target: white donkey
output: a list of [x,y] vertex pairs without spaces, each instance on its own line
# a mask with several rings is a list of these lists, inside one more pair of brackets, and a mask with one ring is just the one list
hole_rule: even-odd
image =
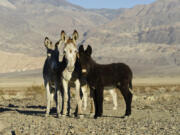
[[78,48],[77,47],[76,42],[79,36],[78,37],[78,33],[75,29],[71,37],[67,37],[66,33],[63,30],[61,33],[61,40],[63,44],[64,42],[63,54],[64,52],[63,62],[67,64],[62,72],[62,83],[64,90],[64,95],[63,110],[62,115],[67,115],[67,108],[68,98],[69,83],[70,81],[74,82],[75,86],[75,94],[77,105],[77,109],[76,107],[77,114],[81,115],[82,113],[82,108],[81,110],[82,105],[82,101],[80,95],[80,89],[81,85],[80,83],[81,73],[81,69],[80,64],[77,57],[78,52]]

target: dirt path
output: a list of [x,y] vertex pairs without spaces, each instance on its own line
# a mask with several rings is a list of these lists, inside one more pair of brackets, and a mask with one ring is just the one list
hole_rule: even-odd
[[[127,134],[136,135],[134,134],[141,135],[155,135],[159,134],[170,135],[176,135],[180,134],[180,90],[174,89],[169,90],[163,88],[156,90],[152,90],[148,87],[144,90],[137,89],[134,93],[133,103],[132,104],[132,115],[126,118],[122,118],[125,110],[125,106],[124,102],[121,97],[118,100],[118,110],[114,111],[112,109],[113,105],[111,100],[109,101],[104,101],[104,113],[103,117],[96,120],[91,117],[88,112],[85,113],[85,117],[80,119],[72,117],[60,118],[56,118],[53,109],[50,117],[46,118],[44,117],[45,113],[45,100],[43,96],[37,95],[31,98],[23,99],[14,99],[6,100],[0,99],[0,135],[10,135],[15,133],[17,135],[49,135],[56,134],[54,135],[77,134],[96,134],[103,135],[101,134],[112,135],[110,134],[117,135],[129,135]],[[71,108],[74,109],[74,103]]]

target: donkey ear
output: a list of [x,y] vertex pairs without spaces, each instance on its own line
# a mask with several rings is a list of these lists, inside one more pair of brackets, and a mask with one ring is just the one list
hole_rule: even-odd
[[47,37],[45,37],[44,44],[47,49],[53,49],[53,45],[51,40]]
[[72,38],[75,42],[79,37],[79,35],[77,31],[78,30],[74,30],[72,37]]
[[48,37],[45,37],[44,44],[47,49],[49,42],[50,44],[50,41]]
[[80,53],[84,52],[84,48],[83,45],[80,45],[79,48],[79,53]]
[[86,50],[86,52],[90,57],[92,53],[92,48],[89,44]]
[[66,37],[66,34],[64,30],[62,30],[61,33],[61,40],[64,41],[65,41]]

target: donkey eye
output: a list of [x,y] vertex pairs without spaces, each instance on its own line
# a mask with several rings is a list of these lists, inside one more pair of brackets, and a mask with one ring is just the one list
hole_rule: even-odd
[[63,54],[66,54],[66,51],[63,51]]

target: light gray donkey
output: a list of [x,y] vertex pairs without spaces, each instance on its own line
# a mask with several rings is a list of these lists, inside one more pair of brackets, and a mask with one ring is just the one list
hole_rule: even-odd
[[[63,61],[67,62],[66,63],[66,66],[64,70],[62,72],[62,83],[64,91],[64,100],[63,113],[62,113],[65,117],[67,114],[67,110],[68,92],[69,82],[74,82],[75,86],[75,96],[77,105],[76,112],[76,116],[78,113],[81,117],[82,115],[82,108],[81,110],[82,104],[82,100],[80,95],[81,85],[81,80],[80,82],[81,76],[81,67],[77,56],[78,54],[78,50],[76,42],[79,36],[77,31],[75,29],[71,37],[67,37],[66,33],[63,30],[61,33],[61,39],[64,45],[63,51],[64,55]],[[85,95],[85,92],[84,94],[82,90],[83,95]]]

